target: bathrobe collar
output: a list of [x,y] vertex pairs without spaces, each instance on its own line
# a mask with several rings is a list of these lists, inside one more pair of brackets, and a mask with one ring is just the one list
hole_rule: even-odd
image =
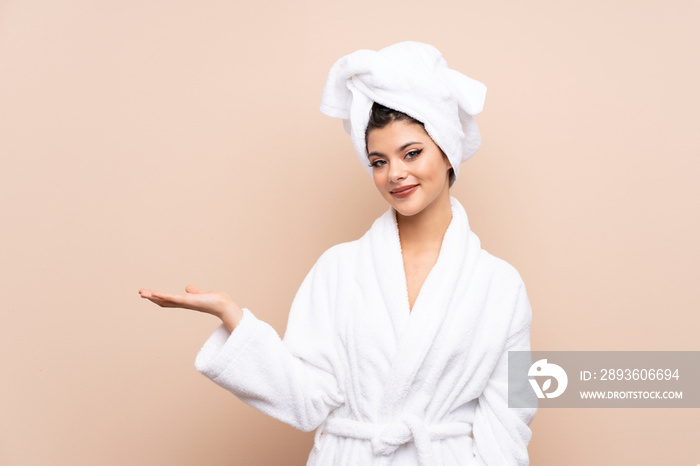
[[437,261],[426,278],[411,310],[409,302],[406,279],[395,209],[391,207],[374,222],[366,238],[370,243],[376,273],[396,335],[397,347],[380,406],[379,418],[388,419],[399,410],[406,394],[405,390],[393,390],[392,388],[408,389],[429,350],[442,323],[449,312],[465,312],[465,309],[452,309],[451,304],[464,290],[457,289],[457,280],[464,281],[464,274],[471,274],[481,249],[479,239],[470,230],[466,211],[454,197],[450,196],[452,219],[445,233]]

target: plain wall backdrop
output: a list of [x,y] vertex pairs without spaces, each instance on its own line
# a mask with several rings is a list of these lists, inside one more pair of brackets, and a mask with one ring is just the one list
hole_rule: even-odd
[[[139,287],[182,293],[187,284],[226,291],[283,335],[293,295],[318,256],[333,244],[359,238],[388,207],[357,160],[341,122],[321,114],[318,108],[327,73],[337,58],[361,48],[377,49],[405,39],[435,44],[451,66],[488,86],[484,112],[476,118],[484,139],[480,151],[464,165],[451,193],[465,205],[472,227],[487,250],[513,264],[524,278],[533,309],[532,346],[533,350],[699,350],[698,288],[700,176],[700,69],[698,65],[700,5],[699,1],[408,1],[300,2],[0,0],[0,288],[0,464],[10,466],[57,465],[304,465],[314,438],[254,410],[195,371],[194,356],[219,321],[212,317],[180,309],[163,309],[138,297]],[[533,421],[532,465],[694,465],[700,462],[697,409],[541,409]]]

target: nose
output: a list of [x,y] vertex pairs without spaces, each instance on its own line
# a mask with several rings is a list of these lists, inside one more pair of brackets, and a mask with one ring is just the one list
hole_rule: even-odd
[[401,161],[395,161],[389,164],[389,169],[388,173],[389,181],[392,183],[396,183],[406,178],[406,171],[404,163]]

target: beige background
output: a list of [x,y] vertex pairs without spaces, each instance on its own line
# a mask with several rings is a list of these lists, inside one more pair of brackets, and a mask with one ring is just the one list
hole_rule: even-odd
[[[312,444],[312,434],[299,432],[250,408],[194,371],[194,355],[218,322],[214,318],[182,310],[162,309],[138,297],[141,286],[177,293],[190,283],[209,289],[224,289],[283,334],[289,306],[299,284],[319,255],[332,244],[358,238],[387,207],[357,160],[340,122],[317,111],[328,70],[336,59],[359,48],[377,49],[401,40],[422,40],[438,47],[451,66],[488,85],[485,110],[477,119],[484,141],[481,151],[465,165],[452,193],[464,204],[485,249],[517,266],[526,283],[534,312],[532,347],[537,350],[698,350],[698,290],[700,170],[698,60],[700,1],[413,1],[293,2],[0,0],[0,181],[2,236],[0,246],[0,378],[0,465],[303,465]],[[531,459],[533,465],[694,465],[700,462],[697,409],[541,409],[532,425]]]

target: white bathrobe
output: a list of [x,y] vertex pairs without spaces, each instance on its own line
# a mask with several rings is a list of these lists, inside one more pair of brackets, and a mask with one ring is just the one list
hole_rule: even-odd
[[324,252],[305,278],[293,302],[284,339],[245,307],[243,319],[231,334],[222,325],[208,338],[194,362],[198,370],[254,408],[306,432],[317,428],[314,447],[306,464],[327,466],[406,465],[478,465],[501,466],[529,464],[527,446],[531,437],[530,423],[537,410],[508,408],[508,350],[530,350],[531,310],[522,279],[513,266],[481,249],[478,237],[470,230],[466,213],[457,199],[450,197],[453,218],[445,234],[437,262],[426,279],[410,311],[395,210],[389,208],[360,239],[335,245]]

